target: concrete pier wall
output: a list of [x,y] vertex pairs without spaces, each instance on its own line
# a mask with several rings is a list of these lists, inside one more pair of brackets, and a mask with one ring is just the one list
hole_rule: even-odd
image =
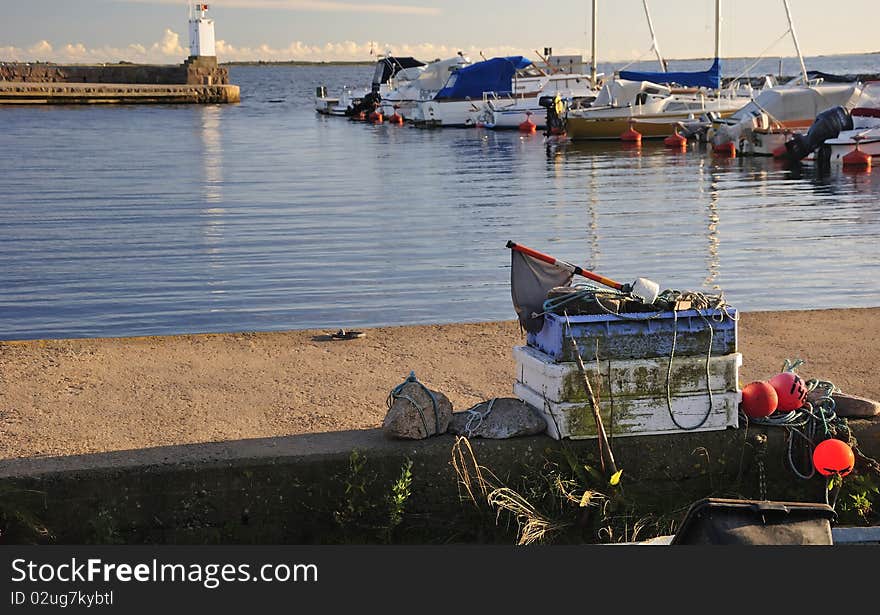
[[[6,520],[6,542],[81,543],[243,544],[272,543],[301,544],[351,542],[381,543],[510,542],[516,523],[496,525],[495,514],[479,510],[466,497],[452,464],[453,436],[442,436],[419,442],[387,441],[378,429],[158,448],[68,457],[0,461],[0,521]],[[738,497],[773,500],[824,502],[825,478],[798,479],[787,465],[787,442],[783,428],[753,428],[659,436],[636,436],[614,439],[613,447],[627,496],[653,515],[682,516],[687,505],[703,497]],[[513,488],[520,488],[524,476],[544,478],[551,462],[598,465],[595,440],[557,442],[543,435],[502,441],[472,440],[476,460]],[[387,502],[407,463],[412,462],[410,492],[399,525],[388,525]],[[865,454],[876,456],[880,450],[880,421],[859,421],[850,423]]]
[[80,83],[103,84],[202,85],[229,85],[228,68],[219,66],[216,57],[191,57],[179,65],[147,65],[126,63],[93,65],[63,65],[48,63],[0,63],[0,81],[35,83]]

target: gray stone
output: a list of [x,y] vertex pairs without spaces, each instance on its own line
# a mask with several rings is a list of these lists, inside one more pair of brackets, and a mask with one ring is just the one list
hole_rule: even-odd
[[[838,416],[852,418],[868,418],[880,415],[880,402],[871,399],[839,392],[834,392],[831,396],[835,403],[835,412]],[[815,404],[825,392],[819,389],[816,389],[807,394],[807,401]]]
[[453,412],[453,405],[446,396],[440,392],[432,391],[437,407],[437,415],[430,396],[419,382],[406,382],[398,392],[394,394],[394,400],[383,422],[382,430],[386,437],[394,439],[424,439],[434,435],[445,433],[449,425]]
[[502,439],[543,433],[546,429],[546,420],[534,409],[517,398],[496,398],[489,401],[478,404],[467,411],[453,414],[449,429],[449,433],[471,437],[478,437],[494,439]]

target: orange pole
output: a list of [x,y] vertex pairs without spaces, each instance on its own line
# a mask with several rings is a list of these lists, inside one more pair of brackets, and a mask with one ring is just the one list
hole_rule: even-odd
[[622,291],[624,290],[624,285],[608,278],[567,262],[558,260],[554,257],[516,243],[509,240],[506,246],[510,249],[515,250],[539,260],[556,266],[577,275],[593,280],[611,288]]

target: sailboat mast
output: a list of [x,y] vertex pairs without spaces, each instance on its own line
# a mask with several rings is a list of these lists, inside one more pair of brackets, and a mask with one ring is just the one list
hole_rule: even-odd
[[647,0],[643,0],[643,4],[652,40],[652,46],[662,70],[666,73],[667,69],[666,64],[662,57],[656,37],[647,2]]
[[591,83],[595,86],[597,78],[597,20],[598,12],[597,8],[598,0],[592,0],[592,26],[591,49],[591,64],[590,69],[591,79]]
[[721,24],[722,20],[721,15],[721,0],[716,0],[715,5],[715,57],[716,59],[720,58],[720,40]]
[[800,49],[798,40],[792,18],[788,0],[783,0],[789,25],[789,30],[792,36],[796,51],[798,55],[804,81],[804,85],[808,85],[809,81],[802,54]]

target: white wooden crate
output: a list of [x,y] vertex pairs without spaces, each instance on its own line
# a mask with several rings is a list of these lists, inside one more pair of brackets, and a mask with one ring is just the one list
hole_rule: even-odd
[[[600,397],[627,398],[632,397],[651,398],[666,397],[667,391],[666,387],[669,358],[650,358],[646,359],[603,361],[585,361],[585,370],[595,393]],[[530,346],[517,346],[512,350],[516,365],[516,380],[553,402],[578,402],[587,400],[577,363],[571,362],[557,363],[548,355]],[[678,356],[673,358],[672,369],[669,374],[670,392],[672,396],[701,393],[707,391],[706,356]],[[708,390],[721,393],[737,391],[739,387],[739,371],[742,364],[742,355],[738,353],[709,358]]]
[[[710,397],[708,393],[675,396],[671,398],[672,413],[680,427],[676,425],[669,413],[666,398],[612,398],[604,397],[599,399],[600,415],[608,437],[679,433],[686,431],[714,431],[738,427],[738,409],[741,398],[741,391],[712,393],[712,409],[709,413]],[[514,395],[540,411],[547,421],[547,434],[556,439],[564,438],[584,439],[597,437],[597,430],[589,402],[554,402],[520,382],[514,384]],[[708,417],[700,426],[696,427],[708,413]]]

